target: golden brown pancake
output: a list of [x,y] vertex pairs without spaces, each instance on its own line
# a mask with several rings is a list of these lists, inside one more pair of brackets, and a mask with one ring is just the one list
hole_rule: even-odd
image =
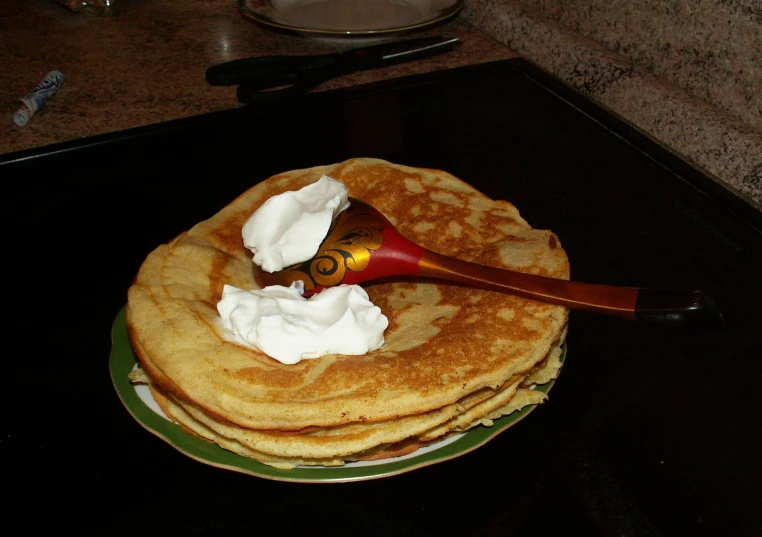
[[383,347],[362,356],[329,355],[287,366],[259,351],[234,343],[220,322],[216,307],[225,283],[244,289],[258,289],[251,252],[242,245],[241,228],[252,212],[273,195],[302,188],[325,174],[345,184],[351,196],[378,208],[409,240],[439,253],[487,265],[565,279],[569,277],[568,259],[557,237],[550,231],[532,229],[510,202],[492,200],[459,179],[443,171],[407,167],[376,159],[353,159],[342,163],[283,173],[255,185],[214,215],[149,254],[128,292],[127,320],[130,337],[142,369],[142,379],[163,395],[173,418],[198,434],[241,455],[283,468],[301,464],[337,465],[347,460],[383,456],[475,426],[491,425],[491,421],[526,404],[538,404],[544,397],[527,389],[525,384],[553,379],[559,370],[553,359],[564,339],[568,315],[567,309],[510,295],[420,278],[397,278],[363,285],[372,300],[390,320]]

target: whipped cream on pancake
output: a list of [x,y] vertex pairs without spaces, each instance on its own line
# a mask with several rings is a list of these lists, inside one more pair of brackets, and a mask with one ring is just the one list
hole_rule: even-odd
[[273,285],[260,290],[245,291],[229,285],[224,286],[222,298],[217,305],[223,324],[232,334],[235,342],[260,350],[284,364],[294,364],[304,359],[316,358],[328,354],[361,355],[381,347],[384,342],[384,332],[388,325],[388,319],[369,299],[364,289],[356,285],[342,285],[326,289],[308,299],[301,296],[304,290],[301,282],[297,282],[288,287]]
[[[217,306],[222,322],[237,343],[258,349],[284,364],[294,364],[304,359],[316,358],[328,354],[361,355],[383,346],[388,320],[370,300],[364,289],[357,285],[342,285],[324,290],[308,299],[303,297],[304,287],[300,281],[289,287],[268,286],[260,290],[243,290],[230,285],[224,285],[222,297]],[[344,184],[323,174],[318,181],[295,191],[290,191],[271,197],[249,217],[242,229],[244,245],[254,254],[253,262],[266,271],[273,272],[296,263],[308,260],[316,254],[335,217],[349,206],[348,193]]]
[[335,216],[349,206],[347,190],[343,183],[324,175],[318,181],[295,191],[290,191],[271,197],[249,217],[242,230],[244,244],[254,255],[253,261],[265,271],[274,272],[296,263],[308,260],[317,252]]

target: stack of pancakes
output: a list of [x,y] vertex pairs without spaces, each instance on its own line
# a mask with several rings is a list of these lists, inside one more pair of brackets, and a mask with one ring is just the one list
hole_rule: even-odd
[[141,367],[130,375],[134,383],[146,383],[168,416],[190,432],[241,455],[280,468],[308,465],[338,466],[350,461],[394,457],[477,426],[491,426],[493,420],[544,400],[545,394],[530,387],[548,382],[558,374],[568,318],[566,308],[446,282],[412,277],[388,279],[362,285],[389,320],[384,346],[363,356],[329,355],[287,366],[259,351],[236,344],[222,326],[216,306],[226,283],[242,289],[259,289],[251,252],[244,247],[240,230],[252,212],[273,195],[302,188],[326,175],[344,183],[350,195],[379,209],[406,238],[433,251],[477,263],[564,279],[569,277],[568,259],[556,236],[550,231],[532,229],[509,202],[492,200],[457,178],[440,170],[412,168],[376,159],[353,159],[337,164],[287,172],[270,178],[249,189],[215,215],[148,254],[128,292],[127,325]]

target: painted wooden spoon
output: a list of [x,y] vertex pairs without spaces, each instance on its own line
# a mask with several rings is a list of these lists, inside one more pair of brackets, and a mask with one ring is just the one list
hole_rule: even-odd
[[422,247],[403,237],[386,217],[370,205],[352,198],[350,207],[338,215],[314,258],[272,273],[257,270],[259,285],[289,285],[298,280],[304,281],[306,297],[325,288],[342,284],[357,284],[392,276],[420,276],[452,281],[480,288],[503,292],[572,309],[619,317],[633,321],[655,323],[687,328],[716,329],[725,325],[721,311],[713,299],[702,291],[685,289],[619,287],[558,279],[481,265],[442,255]]

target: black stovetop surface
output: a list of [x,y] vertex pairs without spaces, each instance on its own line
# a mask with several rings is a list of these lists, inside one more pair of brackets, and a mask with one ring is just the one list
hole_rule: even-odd
[[[509,60],[315,95],[290,104],[234,110],[0,157],[0,175],[7,186],[4,212],[6,285],[5,358],[14,368],[2,442],[6,521],[34,530],[97,530],[101,535],[187,535],[300,534],[386,536],[588,535],[593,536],[752,536],[762,532],[762,306],[762,219],[759,212],[651,141],[522,60]],[[184,455],[143,429],[122,406],[109,379],[110,330],[131,280],[148,251],[215,212],[252,184],[280,171],[335,162],[356,156],[379,157],[403,164],[446,169],[494,198],[511,200],[533,227],[556,231],[568,253],[574,279],[615,285],[698,288],[713,296],[725,312],[727,327],[719,332],[688,333],[572,311],[566,365],[546,404],[487,444],[458,458],[393,477],[355,483],[305,484],[272,481],[208,466]]]

